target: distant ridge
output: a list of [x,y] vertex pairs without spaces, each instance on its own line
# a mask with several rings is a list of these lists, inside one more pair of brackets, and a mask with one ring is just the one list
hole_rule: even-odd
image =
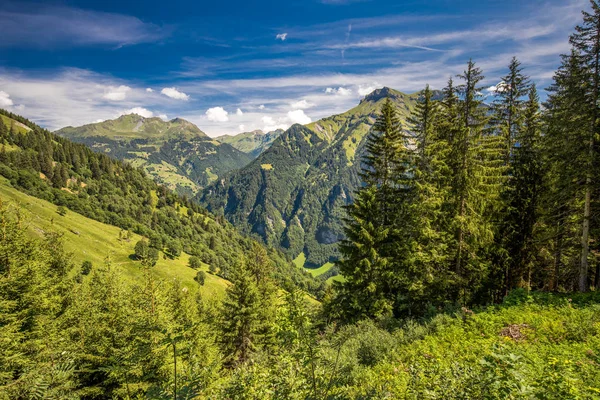
[[210,138],[194,124],[182,118],[176,118],[166,121],[158,117],[147,118],[136,114],[127,114],[112,120],[89,124],[78,127],[67,127],[60,129],[56,133],[77,142],[86,144],[97,152],[102,152],[142,168],[159,182],[181,194],[192,196],[204,187],[230,171],[243,167],[252,160],[250,156],[229,145]]

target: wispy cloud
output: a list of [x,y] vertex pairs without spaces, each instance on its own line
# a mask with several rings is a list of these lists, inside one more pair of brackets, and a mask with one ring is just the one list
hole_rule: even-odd
[[2,29],[2,40],[0,40],[0,47],[22,46],[41,47],[65,47],[91,45],[103,45],[120,46],[151,42],[163,39],[171,31],[167,28],[144,22],[134,16],[88,10],[63,6],[55,6],[38,3],[20,4],[14,7],[9,3],[0,12],[0,25]]

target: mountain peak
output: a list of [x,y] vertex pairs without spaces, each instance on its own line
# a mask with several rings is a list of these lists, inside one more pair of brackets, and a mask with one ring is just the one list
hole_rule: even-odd
[[367,102],[372,102],[374,103],[384,98],[388,98],[394,99],[400,97],[400,93],[388,87],[382,87],[384,88],[377,89],[367,95],[361,100],[360,104]]

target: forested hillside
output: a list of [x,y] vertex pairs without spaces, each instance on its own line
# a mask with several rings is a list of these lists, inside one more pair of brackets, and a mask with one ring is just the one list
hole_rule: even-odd
[[55,133],[79,143],[85,144],[95,151],[104,153],[110,156],[130,163],[135,167],[141,167],[161,184],[182,195],[192,196],[202,188],[228,172],[242,167],[249,163],[252,158],[228,144],[211,139],[195,125],[185,120],[178,118],[164,122],[160,117],[146,118],[136,114],[128,114],[115,119],[77,127],[65,127]]
[[[182,251],[199,258],[221,276],[227,279],[240,256],[253,254],[253,241],[240,235],[223,218],[215,218],[197,204],[177,195],[146,177],[143,171],[127,163],[117,161],[104,154],[95,153],[82,144],[77,144],[53,134],[18,116],[2,111],[3,116],[11,118],[11,125],[0,124],[0,136],[3,141],[0,151],[0,174],[9,180],[11,185],[31,195],[76,212],[86,217],[131,231],[147,238],[150,247],[164,252],[171,257],[179,257]],[[276,250],[269,250],[269,258],[276,264],[275,271],[279,283],[286,288],[299,285],[315,294],[319,286],[309,275],[298,269],[284,256]],[[28,126],[29,130],[17,130],[17,122]]]
[[355,191],[360,185],[359,171],[366,137],[386,98],[390,98],[397,106],[402,118],[407,118],[419,97],[419,93],[407,95],[385,87],[365,97],[358,106],[345,113],[322,119],[306,126],[294,125],[280,136],[270,147],[249,165],[206,188],[199,199],[207,208],[218,215],[223,215],[233,224],[246,232],[255,233],[270,245],[280,247],[293,257],[305,253],[308,266],[319,266],[337,257],[337,242],[343,238],[342,219],[345,213],[342,207],[351,203]]

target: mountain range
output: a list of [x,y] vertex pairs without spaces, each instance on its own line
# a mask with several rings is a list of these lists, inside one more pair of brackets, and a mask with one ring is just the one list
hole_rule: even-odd
[[252,160],[251,156],[226,143],[222,143],[208,136],[192,123],[180,118],[165,121],[158,117],[146,118],[136,114],[128,114],[115,119],[86,125],[79,127],[65,127],[54,133],[76,142],[85,144],[94,150],[128,162],[137,167],[141,167],[160,183],[179,193],[190,197],[225,173],[245,166]]

